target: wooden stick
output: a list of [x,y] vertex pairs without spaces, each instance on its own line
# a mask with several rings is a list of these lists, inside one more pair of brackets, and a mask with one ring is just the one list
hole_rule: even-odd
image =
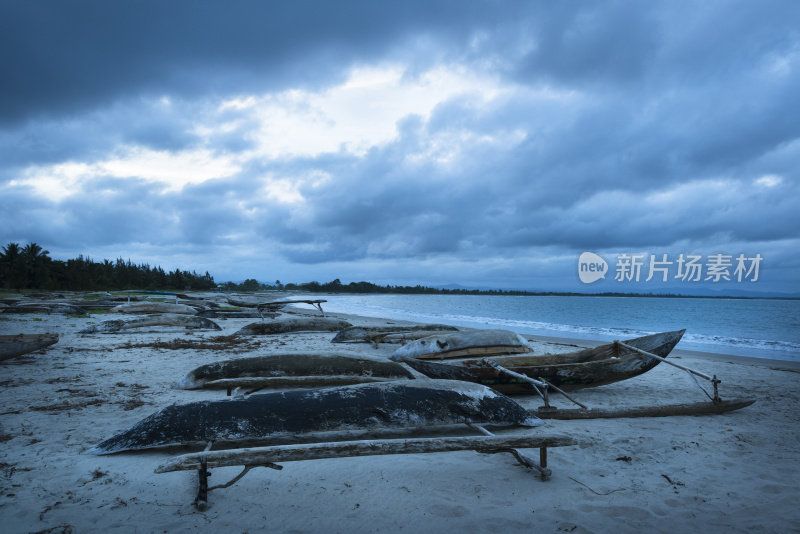
[[542,464],[538,464],[531,458],[514,448],[503,448],[487,450],[478,450],[478,452],[490,454],[507,452],[511,454],[524,466],[538,471],[542,479],[547,481],[552,474],[552,471],[546,467],[547,463],[547,447],[540,447],[540,460]]
[[615,343],[630,350],[632,350],[645,356],[653,358],[700,377],[713,382],[716,379],[707,375],[688,368],[662,357],[640,349],[622,342],[615,340]]
[[413,454],[483,449],[553,447],[575,445],[577,440],[569,436],[557,435],[546,436],[538,435],[510,435],[508,436],[480,436],[358,441],[248,448],[185,454],[169,460],[156,468],[156,473],[198,469],[204,459],[208,468],[238,465],[259,465],[270,463],[330,458],[395,454]]
[[520,374],[505,368],[494,362],[486,358],[481,360],[482,364],[488,365],[500,372],[522,380],[528,382],[533,388],[545,401],[547,405],[546,397],[539,387],[546,388],[547,386],[545,383],[537,381],[526,375]]
[[581,403],[573,398],[561,389],[541,377],[538,378],[548,386],[564,396],[568,399],[582,408],[587,410],[587,406]]

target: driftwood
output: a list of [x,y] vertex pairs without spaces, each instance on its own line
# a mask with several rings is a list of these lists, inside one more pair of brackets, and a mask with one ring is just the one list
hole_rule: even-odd
[[156,315],[149,315],[128,320],[115,320],[105,321],[96,325],[91,325],[78,332],[79,334],[100,333],[114,333],[119,331],[145,327],[162,326],[173,326],[198,329],[202,329],[221,330],[221,327],[214,322],[206,318],[192,315],[170,314],[158,314]]
[[252,323],[242,328],[234,334],[239,335],[271,335],[283,333],[309,331],[307,332],[330,331],[337,331],[352,326],[349,322],[332,318],[316,317],[300,317],[296,318],[281,318],[271,321],[258,322]]
[[492,451],[496,449],[554,447],[576,445],[576,440],[570,437],[558,435],[545,436],[534,434],[521,435],[495,436],[473,436],[411,439],[350,441],[329,443],[262,447],[203,452],[181,455],[162,464],[155,469],[156,473],[198,469],[204,457],[208,468],[241,465],[247,465],[332,458],[395,454],[415,454],[467,450]]
[[0,361],[40,350],[56,343],[59,338],[59,334],[19,334],[17,335],[0,335]]
[[368,327],[360,326],[350,327],[340,331],[332,340],[333,343],[368,342],[380,342],[399,343],[406,340],[413,340],[434,335],[439,335],[454,331],[458,331],[458,328],[446,325],[431,324],[429,325],[387,326]]
[[197,310],[193,307],[181,304],[177,304],[161,302],[135,302],[114,307],[110,311],[116,313],[129,313],[133,314],[144,313],[168,313],[193,315],[197,314]]
[[556,419],[563,420],[609,418],[663,417],[676,416],[718,414],[737,410],[749,406],[754,403],[756,399],[735,399],[716,402],[704,402],[658,406],[603,409],[572,409],[542,408],[529,412],[542,419]]
[[425,337],[407,344],[397,349],[392,355],[392,359],[412,358],[417,359],[444,359],[491,355],[528,353],[533,352],[527,341],[520,335],[510,331],[502,330],[475,330]]
[[412,374],[401,364],[395,362],[365,358],[352,354],[315,354],[288,353],[224,360],[203,365],[191,371],[178,383],[178,387],[185,389],[212,388],[229,388],[238,386],[261,387],[293,387],[352,384],[387,379],[412,378]]

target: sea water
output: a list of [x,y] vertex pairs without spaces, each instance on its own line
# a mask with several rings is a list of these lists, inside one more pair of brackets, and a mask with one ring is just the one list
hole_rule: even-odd
[[684,329],[688,330],[677,348],[764,358],[800,361],[800,300],[625,297],[446,295],[340,294],[309,297],[326,299],[325,311],[480,328],[500,328],[533,335],[608,341],[628,339],[657,332]]

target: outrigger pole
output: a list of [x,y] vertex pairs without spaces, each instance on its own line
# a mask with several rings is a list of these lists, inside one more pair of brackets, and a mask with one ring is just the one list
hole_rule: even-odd
[[668,364],[685,371],[690,374],[703,378],[711,382],[713,386],[714,394],[713,398],[709,397],[715,404],[721,401],[718,392],[718,385],[722,382],[715,375],[711,377],[703,373],[690,369],[660,356],[651,353],[617,340],[613,342],[620,346]]

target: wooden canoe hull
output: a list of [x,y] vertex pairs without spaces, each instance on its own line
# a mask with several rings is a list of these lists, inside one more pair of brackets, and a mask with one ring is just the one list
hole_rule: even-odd
[[[609,384],[643,374],[657,365],[659,360],[649,358],[611,343],[571,353],[535,356],[531,355],[496,357],[489,359],[510,370],[536,379],[543,378],[566,391]],[[479,359],[450,360],[446,362],[426,361],[410,358],[400,359],[427,377],[470,381],[487,385],[505,394],[533,394],[533,388],[523,380],[506,375],[488,366],[483,365]],[[630,345],[665,358],[680,340],[685,330],[681,330],[640,337],[624,342]]]
[[[350,354],[295,354],[289,353],[225,360],[201,366],[188,373],[177,385],[183,389],[197,389],[207,387],[228,388],[233,384],[232,379],[253,378],[306,377],[309,380],[299,386],[309,387],[314,385],[314,376],[323,381],[326,377],[352,377],[352,383],[358,383],[361,378],[372,377],[398,379],[414,378],[407,369],[397,362],[365,358]],[[245,384],[261,387],[268,387],[270,383],[267,379],[261,382],[246,380],[237,385]],[[292,381],[274,380],[274,387],[287,387]]]
[[458,331],[457,327],[447,325],[431,324],[429,325],[385,326],[372,327],[356,326],[343,329],[331,340],[334,343],[382,342],[397,343],[406,340],[414,340],[424,337]]
[[391,359],[413,358],[418,359],[448,359],[506,354],[528,353],[533,352],[526,339],[514,332],[506,330],[489,329],[485,330],[462,331],[425,337],[406,344],[395,351]]
[[195,315],[164,313],[165,314],[145,315],[129,320],[115,320],[105,321],[96,325],[91,325],[79,331],[80,334],[103,333],[115,333],[120,331],[146,327],[165,326],[172,326],[196,329],[222,330],[220,326],[209,319]]
[[230,400],[197,402],[170,406],[144,419],[129,429],[104,441],[86,452],[90,454],[109,454],[124,451],[179,445],[203,444],[210,441],[226,443],[247,442],[278,438],[290,442],[305,434],[351,430],[376,430],[439,427],[443,425],[463,426],[464,421],[500,427],[537,426],[542,422],[512,400],[483,386],[461,382],[410,380],[319,389],[264,393]]
[[337,331],[352,326],[349,322],[332,318],[320,317],[301,317],[299,318],[280,318],[270,321],[255,322],[245,326],[235,333],[237,335],[271,335],[284,333],[297,332]]
[[40,350],[56,343],[59,338],[59,334],[19,334],[17,335],[0,335],[0,361]]

